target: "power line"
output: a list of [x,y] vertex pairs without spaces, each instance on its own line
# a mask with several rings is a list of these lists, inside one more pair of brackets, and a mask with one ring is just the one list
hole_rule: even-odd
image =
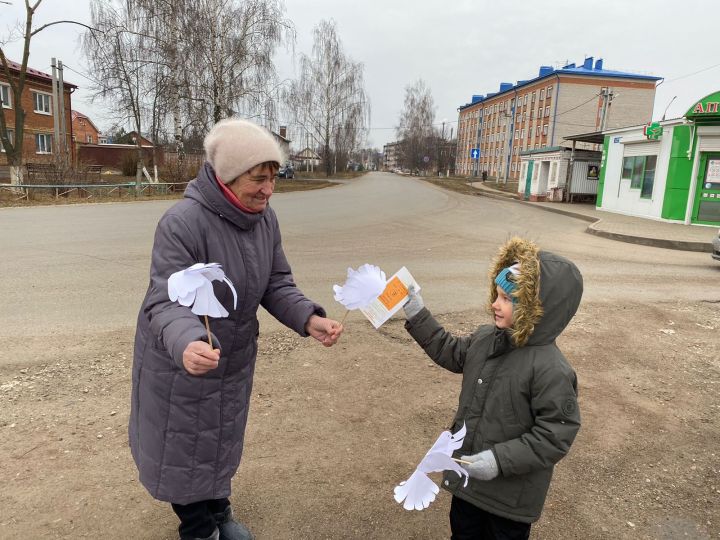
[[63,67],[68,69],[73,72],[79,75],[89,81],[93,83],[97,82],[90,77],[90,76],[75,69],[66,64],[63,63]]
[[667,83],[672,82],[689,77],[720,66],[720,63],[718,63],[691,73],[677,77],[672,79],[668,79],[663,82]]

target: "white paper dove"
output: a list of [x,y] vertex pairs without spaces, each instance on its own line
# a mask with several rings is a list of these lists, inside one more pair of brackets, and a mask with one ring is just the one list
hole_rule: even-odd
[[342,304],[349,310],[363,308],[367,306],[381,294],[382,294],[386,286],[386,275],[379,267],[369,264],[363,264],[356,271],[348,267],[347,276],[347,280],[343,286],[333,285],[334,299]]
[[465,476],[465,487],[468,480],[468,472],[452,459],[452,453],[461,447],[466,433],[466,427],[463,423],[463,427],[454,434],[449,431],[444,431],[426,454],[408,480],[400,483],[394,490],[394,498],[399,503],[403,503],[403,508],[407,510],[422,510],[428,507],[430,503],[434,501],[439,489],[437,485],[426,475],[432,472],[438,472],[446,470],[453,470],[460,476]]
[[234,296],[234,309],[237,305],[237,294],[232,283],[225,275],[219,263],[196,263],[188,268],[174,273],[168,278],[168,295],[172,301],[177,301],[184,306],[192,306],[191,311],[197,315],[205,315],[218,318],[229,316],[228,312],[215,296],[211,281],[221,280],[228,284]]

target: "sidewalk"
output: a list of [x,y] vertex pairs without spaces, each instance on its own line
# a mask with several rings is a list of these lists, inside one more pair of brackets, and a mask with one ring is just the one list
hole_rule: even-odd
[[577,203],[539,202],[529,202],[518,199],[517,195],[494,188],[490,183],[472,182],[471,186],[477,189],[485,196],[513,201],[545,210],[562,214],[589,222],[587,233],[619,241],[670,249],[700,252],[712,252],[712,238],[717,232],[714,227],[695,226],[670,223],[597,210],[594,205]]

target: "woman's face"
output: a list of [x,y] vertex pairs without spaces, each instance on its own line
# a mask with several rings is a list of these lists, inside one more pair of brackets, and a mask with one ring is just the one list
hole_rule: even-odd
[[237,196],[243,206],[250,210],[259,212],[265,209],[274,190],[277,168],[272,165],[267,163],[258,165],[241,175],[228,185],[229,189]]

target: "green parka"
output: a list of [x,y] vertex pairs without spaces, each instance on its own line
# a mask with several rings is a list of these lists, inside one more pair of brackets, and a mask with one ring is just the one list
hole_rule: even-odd
[[492,481],[482,481],[471,478],[466,487],[456,473],[446,473],[442,485],[456,496],[494,514],[517,521],[530,523],[538,520],[543,507],[555,464],[566,455],[580,427],[576,375],[554,342],[574,315],[580,303],[583,288],[582,277],[576,266],[564,257],[540,250],[531,242],[513,237],[502,249],[490,270],[490,304],[497,298],[494,278],[500,270],[516,262],[520,263],[521,273],[517,280],[512,330],[501,330],[492,325],[481,326],[469,337],[456,338],[442,328],[426,308],[405,323],[407,331],[437,364],[455,373],[464,374],[453,433],[466,424],[467,434],[462,447],[454,456],[469,455],[491,448],[499,465],[500,475]]

